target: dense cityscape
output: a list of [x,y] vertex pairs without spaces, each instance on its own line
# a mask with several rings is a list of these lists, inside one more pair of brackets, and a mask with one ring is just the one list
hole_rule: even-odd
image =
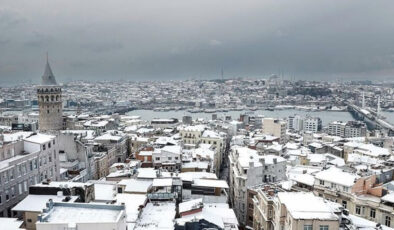
[[0,230],[394,230],[394,0],[389,0],[241,0],[113,0],[0,0]]
[[365,81],[341,82],[292,81],[276,75],[258,79],[235,79],[133,82],[86,82],[58,83],[48,60],[40,84],[1,88],[0,143],[0,223],[7,229],[178,229],[316,229],[390,229],[394,225],[393,142],[394,129],[392,124],[394,103],[393,83]]

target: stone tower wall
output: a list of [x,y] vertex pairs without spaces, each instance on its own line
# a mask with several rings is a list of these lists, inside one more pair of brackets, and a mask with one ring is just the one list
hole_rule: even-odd
[[62,130],[63,126],[63,120],[62,113],[63,115],[62,106],[62,92],[60,86],[38,86],[37,91],[39,110],[39,127],[40,131]]

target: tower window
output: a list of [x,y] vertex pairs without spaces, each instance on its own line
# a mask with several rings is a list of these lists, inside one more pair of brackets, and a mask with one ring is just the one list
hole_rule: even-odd
[[49,110],[47,110],[48,115],[49,114]]

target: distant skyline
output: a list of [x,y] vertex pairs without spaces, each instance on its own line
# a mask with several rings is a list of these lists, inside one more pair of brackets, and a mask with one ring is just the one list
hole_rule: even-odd
[[23,0],[0,0],[0,86],[25,82],[39,83],[44,70],[47,51],[54,75],[59,82],[67,82],[71,80],[121,80],[212,79],[220,79],[222,67],[225,78],[244,77],[267,77],[272,74],[284,75],[285,80],[293,76],[298,80],[357,80],[361,79],[378,80],[394,80],[394,2],[390,0],[375,1],[365,0],[342,1],[338,0],[247,0],[243,1],[223,0],[168,0],[120,1],[90,0],[81,1],[73,0],[64,1],[42,0],[35,1]]

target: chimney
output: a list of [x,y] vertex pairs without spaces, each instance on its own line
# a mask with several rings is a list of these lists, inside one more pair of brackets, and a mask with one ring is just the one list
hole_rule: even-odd
[[277,158],[273,158],[273,163],[276,164],[277,164]]
[[254,163],[255,162],[251,161],[249,163],[249,168],[253,168],[254,167]]
[[57,197],[62,197],[63,195],[63,191],[58,191],[57,193]]

